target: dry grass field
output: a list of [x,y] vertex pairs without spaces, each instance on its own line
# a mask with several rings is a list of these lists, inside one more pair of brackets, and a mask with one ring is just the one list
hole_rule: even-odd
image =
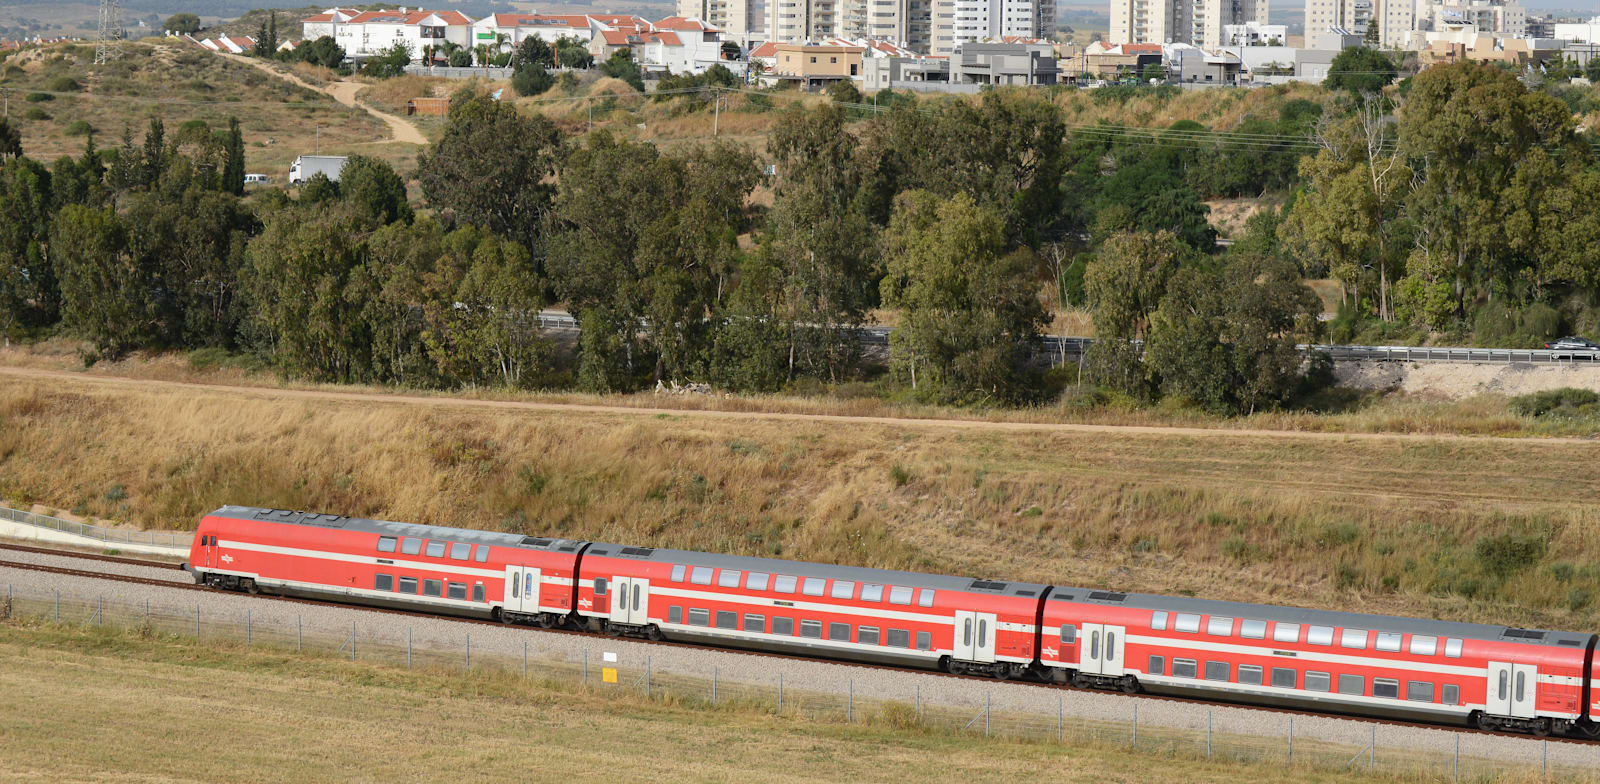
[[1040,777],[1063,782],[1175,781],[1224,784],[1246,778],[1295,783],[1411,780],[1366,773],[1341,773],[1124,750],[1108,744],[1024,742],[924,729],[891,712],[869,714],[851,725],[791,717],[739,705],[710,710],[701,705],[522,679],[509,673],[420,671],[118,630],[36,626],[0,622],[0,768],[8,782],[117,781],[162,782],[217,781],[323,782],[460,780],[491,781],[627,782],[732,781],[784,782],[1018,781]]
[[762,400],[743,400],[743,412],[647,409],[651,396],[537,403],[246,387],[8,373],[0,394],[0,497],[154,527],[189,527],[206,511],[228,503],[304,508],[402,520],[653,545],[1137,590],[1578,629],[1599,627],[1600,561],[1594,443],[1582,440],[1386,436],[1112,427],[760,413]]

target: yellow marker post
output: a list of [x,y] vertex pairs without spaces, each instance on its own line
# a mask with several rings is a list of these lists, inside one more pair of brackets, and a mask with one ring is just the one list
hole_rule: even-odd
[[602,679],[604,683],[617,683],[618,681],[617,668],[607,667],[602,668]]

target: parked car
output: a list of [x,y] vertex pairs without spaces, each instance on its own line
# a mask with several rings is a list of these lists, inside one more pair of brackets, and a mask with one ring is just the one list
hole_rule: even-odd
[[1557,354],[1556,356],[1569,358],[1578,352],[1600,352],[1600,344],[1582,337],[1574,336],[1569,336],[1557,340],[1545,343],[1544,348],[1555,351],[1570,351],[1574,353]]

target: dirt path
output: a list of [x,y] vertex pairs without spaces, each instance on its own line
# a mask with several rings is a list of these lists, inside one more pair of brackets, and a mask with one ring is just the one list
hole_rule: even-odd
[[870,424],[926,428],[1005,432],[1034,432],[1097,433],[1111,435],[1134,435],[1238,438],[1242,437],[1354,441],[1498,443],[1509,442],[1556,446],[1593,445],[1592,440],[1571,438],[1507,438],[1492,436],[1440,434],[1312,432],[1279,430],[1015,422],[779,412],[707,410],[525,401],[504,401],[427,396],[168,381],[16,367],[0,367],[0,377],[79,382],[149,388],[187,389],[238,394],[266,398],[360,402],[456,408],[614,414],[645,417],[685,417],[829,423],[851,426]]
[[360,109],[383,122],[390,128],[392,139],[386,140],[422,145],[430,143],[414,124],[397,116],[382,112],[371,106],[358,102],[356,96],[365,84],[349,81],[336,81],[325,87],[320,87],[307,82],[292,74],[274,68],[259,59],[238,55],[223,53],[222,56],[259,69],[271,75],[306,89],[328,95],[341,104]]

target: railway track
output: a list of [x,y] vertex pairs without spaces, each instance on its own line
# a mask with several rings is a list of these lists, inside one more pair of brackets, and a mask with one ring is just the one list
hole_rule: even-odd
[[[1091,689],[1093,693],[1119,696],[1126,699],[1248,709],[1266,713],[1340,719],[1371,725],[1440,730],[1466,734],[1486,734],[1515,738],[1516,734],[1488,732],[1463,726],[1319,712],[1238,702],[1142,693],[1128,694],[1112,690]],[[743,655],[804,662],[825,661],[831,664],[861,669],[913,673],[942,678],[995,682],[989,677],[872,663],[724,647],[678,641],[627,637],[619,639],[636,644],[737,653]],[[506,625],[497,621],[275,595],[239,593],[257,599],[325,607],[330,605],[368,612],[525,630],[538,633],[607,638],[604,633],[575,629],[547,629]],[[216,594],[229,592],[201,585],[64,567],[16,562],[0,558],[0,567]],[[0,551],[17,551],[58,557],[182,571],[181,565],[165,562],[10,544],[0,544]],[[1600,740],[1553,735],[1541,738],[1528,735],[1529,739],[1593,746],[1600,745]],[[1068,684],[1015,679],[1009,683],[1048,689],[1077,690]]]

